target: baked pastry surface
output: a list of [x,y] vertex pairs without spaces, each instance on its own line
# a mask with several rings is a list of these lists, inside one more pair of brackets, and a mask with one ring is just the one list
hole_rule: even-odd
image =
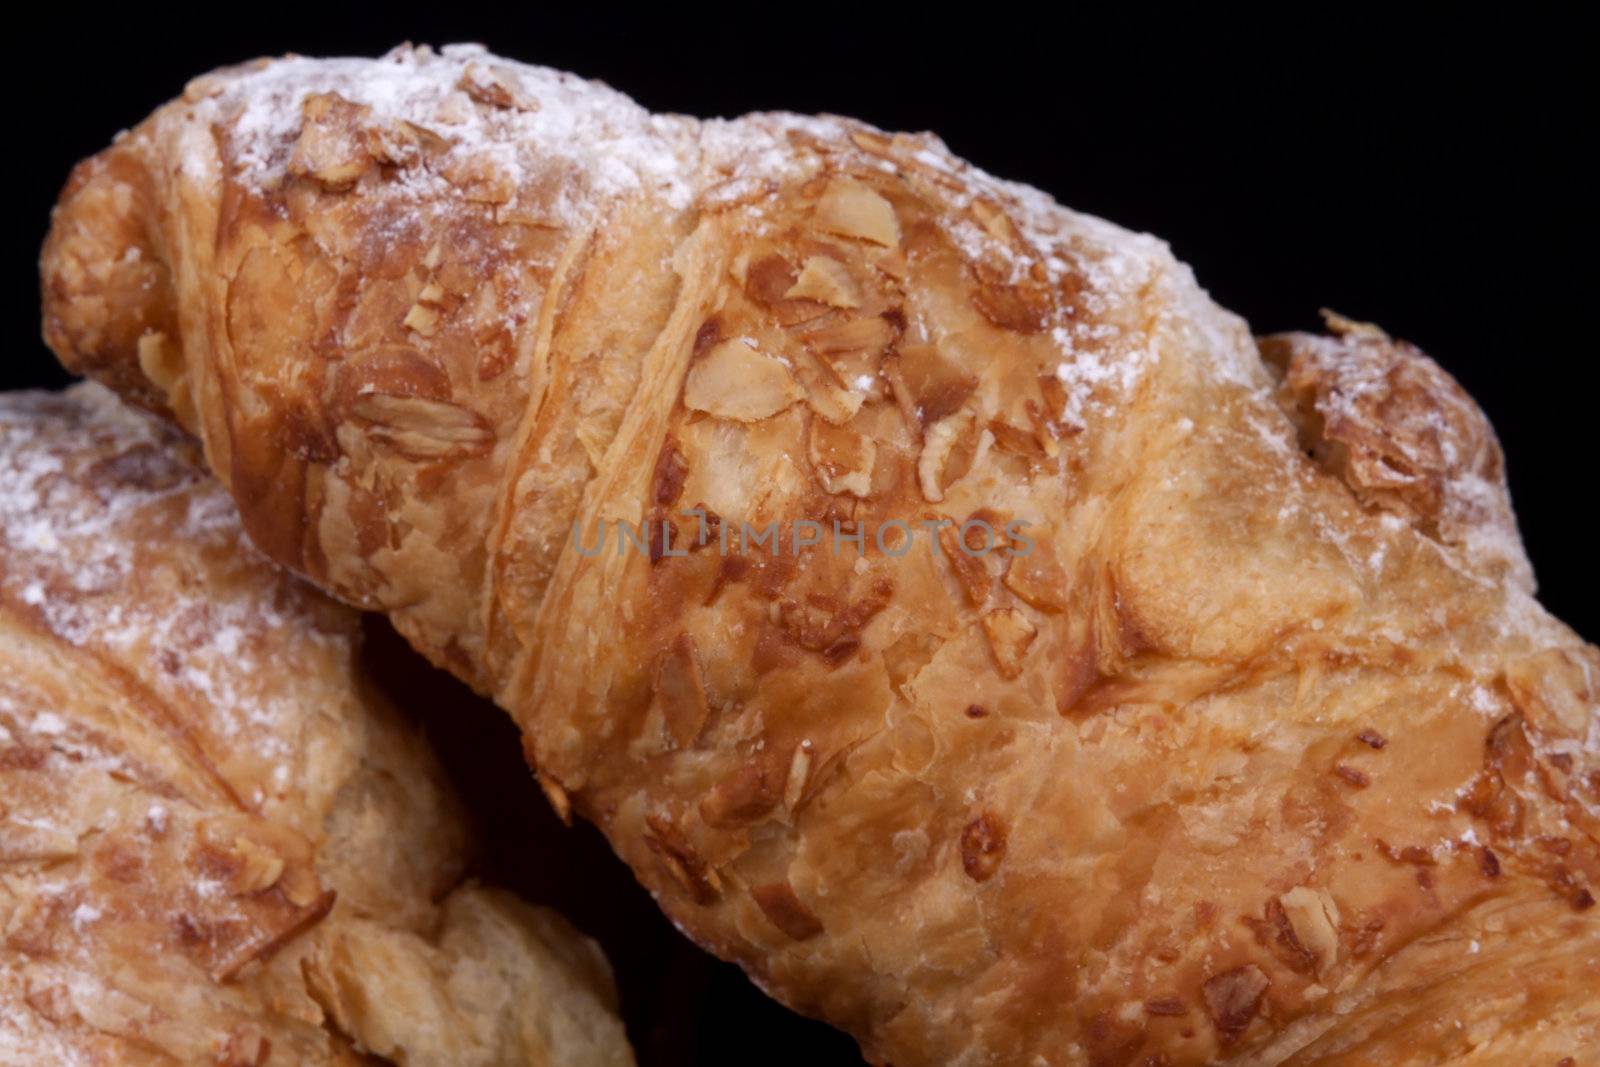
[[1600,654],[1538,607],[1507,497],[1499,448],[1481,411],[1433,361],[1373,328],[1334,318],[1331,335],[1253,339],[1155,239],[1124,231],[966,166],[930,136],[889,135],[849,120],[762,114],[715,123],[648,114],[611,90],[467,49],[400,50],[381,60],[279,60],[208,75],[72,176],[43,255],[46,337],[61,358],[193,429],[263,551],[352,603],[387,611],[413,643],[513,713],[551,802],[594,818],[678,925],[792,1006],[851,1030],[874,1061],[897,1064],[1504,1063],[1580,1058],[1598,1043]]
[[0,1064],[23,1065],[222,1063],[233,1067],[338,1063],[616,1065],[631,1063],[606,962],[597,948],[553,913],[464,880],[465,825],[428,752],[358,667],[359,617],[269,564],[244,541],[234,507],[185,436],[147,414],[127,409],[98,384],[62,393],[0,395]]

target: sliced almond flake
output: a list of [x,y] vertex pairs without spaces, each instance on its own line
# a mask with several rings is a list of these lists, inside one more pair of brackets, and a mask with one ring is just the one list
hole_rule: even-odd
[[801,801],[810,774],[814,752],[813,742],[807,739],[801,741],[794,750],[786,780],[783,797],[783,805],[785,809],[792,812]]
[[440,318],[438,309],[426,303],[416,302],[409,310],[402,323],[405,327],[425,337],[433,336],[437,330]]
[[742,283],[748,296],[761,304],[768,305],[778,302],[797,284],[798,277],[793,267],[782,255],[772,253],[746,265],[742,275]]
[[352,102],[335,92],[309,94],[303,101],[300,136],[295,140],[288,164],[289,173],[314,178],[330,190],[347,188],[366,172],[374,162],[361,130],[371,109]]
[[825,365],[842,387],[855,389],[864,379],[875,380],[882,364],[884,352],[895,338],[895,328],[882,316],[863,316],[840,322],[836,322],[802,332],[800,336],[807,349]]
[[1340,944],[1338,933],[1340,914],[1338,907],[1326,890],[1302,886],[1296,886],[1278,898],[1296,942],[1312,958],[1319,974],[1338,960]]
[[776,414],[804,397],[804,393],[786,366],[741,338],[722,341],[692,365],[688,373],[683,396],[685,406],[721,418],[744,422],[758,421]]
[[1058,613],[1066,608],[1067,583],[1065,574],[1058,562],[1047,529],[1028,530],[1031,546],[1025,555],[1016,553],[1009,559],[1004,579],[1005,586],[1026,603],[1040,611],[1048,613]]
[[862,302],[859,288],[844,264],[828,256],[816,255],[807,259],[795,282],[784,294],[785,299],[805,299],[814,300],[836,308],[851,309],[860,307]]
[[835,177],[829,181],[815,210],[816,225],[827,232],[868,241],[889,248],[897,247],[900,242],[900,228],[892,205],[877,192],[853,179]]
[[939,421],[959,409],[976,389],[977,380],[932,344],[903,344],[898,347],[897,358],[901,374],[920,422],[925,425]]
[[892,142],[890,137],[878,131],[864,129],[851,131],[850,138],[859,148],[872,154],[885,157],[892,156]]
[[796,365],[795,374],[805,391],[808,405],[817,416],[834,425],[842,425],[850,421],[861,408],[866,397],[866,391],[859,391],[839,386],[831,374],[807,360]]
[[482,451],[494,442],[494,433],[485,420],[475,412],[461,406],[425,398],[369,393],[357,397],[351,405],[351,414],[366,425],[370,436],[412,459],[433,460],[457,457]]
[[237,870],[230,886],[236,895],[247,895],[263,891],[275,885],[285,870],[285,861],[276,852],[245,837],[235,837],[231,851],[238,862]]
[[835,426],[819,419],[812,421],[808,444],[808,455],[822,485],[827,492],[835,494],[848,494],[864,498],[870,495],[877,448],[873,440],[847,426]]
[[1022,612],[1014,608],[1003,608],[985,614],[981,621],[1000,674],[1007,679],[1017,678],[1021,673],[1024,658],[1036,635],[1036,627]]
[[994,439],[996,450],[1031,459],[1045,457],[1045,452],[1043,445],[1036,434],[1032,429],[1022,429],[1000,419],[989,421],[988,428]]
[[931,503],[942,502],[949,487],[970,470],[977,446],[977,425],[974,413],[969,410],[955,413],[935,423],[925,431],[922,451],[918,460],[918,481],[924,498]]
[[996,202],[985,197],[978,197],[973,200],[969,210],[981,227],[993,237],[1013,247],[1019,247],[1024,244],[1016,227],[1004,210]]
[[471,97],[478,102],[489,106],[527,112],[539,110],[539,102],[523,90],[520,81],[513,72],[476,62],[468,62],[459,83],[460,87]]
[[953,523],[939,527],[938,535],[941,553],[961,584],[971,605],[980,608],[987,604],[994,579],[988,569],[985,555],[963,550],[957,526]]
[[700,732],[709,714],[709,704],[696,646],[691,634],[685,633],[679,635],[659,659],[654,683],[655,695],[661,705],[665,730],[672,747],[687,747]]

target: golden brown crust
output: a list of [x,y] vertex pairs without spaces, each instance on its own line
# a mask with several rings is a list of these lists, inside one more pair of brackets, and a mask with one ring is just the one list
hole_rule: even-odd
[[[887,135],[850,121],[764,114],[717,124],[648,116],[608,91],[464,50],[360,62],[285,61],[209,79],[109,150],[162,175],[183,335],[169,402],[201,434],[263,548],[349,599],[388,610],[416,645],[493,694],[518,719],[549,795],[593,817],[678,924],[790,1004],[852,1030],[874,1061],[914,1064],[1395,1063],[1574,1055],[1600,1026],[1587,986],[1596,974],[1596,653],[1532,602],[1492,434],[1469,398],[1420,353],[1372,334],[1273,342],[1280,370],[1268,369],[1243,324],[1212,304],[1165,248],[970,169],[928,136]],[[48,294],[59,251],[110,221],[80,187],[64,200],[44,259]],[[52,341],[66,361],[91,368],[113,361],[86,328]],[[793,548],[805,523],[864,536],[865,549]],[[419,155],[388,162],[381,147],[397,128],[419,137]],[[479,341],[504,330],[506,346],[486,388]],[[1514,970],[1541,974],[1514,1005],[1497,998]],[[95,317],[77,296],[53,318]]]
[[466,839],[433,760],[357,669],[358,617],[273,568],[244,542],[231,501],[206,473],[193,444],[152,418],[126,410],[100,386],[81,386],[63,395],[15,394],[0,398],[0,878],[0,1063],[356,1064],[373,1054],[412,1064],[630,1064],[605,965],[594,947],[553,916],[460,880]]

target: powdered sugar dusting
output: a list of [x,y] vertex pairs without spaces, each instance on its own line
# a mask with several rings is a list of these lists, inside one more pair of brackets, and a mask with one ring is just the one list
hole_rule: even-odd
[[[481,186],[508,191],[535,184],[542,174],[563,174],[555,222],[574,224],[610,199],[638,191],[655,195],[684,208],[692,195],[681,157],[692,122],[671,116],[652,116],[619,92],[569,74],[501,59],[474,45],[452,45],[441,49],[402,47],[377,60],[286,58],[198,79],[186,94],[200,117],[226,130],[228,155],[236,177],[259,189],[275,188],[286,177],[309,97],[327,92],[368,110],[361,124],[374,145],[396,164],[397,189],[420,199],[440,194],[470,171]],[[193,176],[206,175],[213,148],[208,137],[186,142],[185,171]],[[416,148],[419,136],[432,152]]]
[[[61,1067],[77,1067],[94,1063],[92,1052],[70,1037],[70,1031],[52,1025],[28,1006],[27,1001],[31,989],[20,968],[0,968],[0,1048],[37,1058],[30,1062],[55,1064]],[[25,1060],[8,1058],[3,1062],[20,1065]]]
[[[1069,399],[1060,420],[1079,427],[1093,405],[1114,403],[1148,373],[1156,356],[1138,324],[1117,320],[1156,284],[1170,284],[1173,305],[1193,283],[1162,242],[1065,209],[1040,190],[996,178],[956,157],[932,134],[890,136],[847,118],[776,113],[707,120],[651,114],[620,93],[569,74],[498,58],[476,45],[451,45],[438,50],[404,46],[377,60],[285,58],[205,76],[189,86],[182,115],[183,171],[196,181],[213,181],[221,168],[248,188],[271,194],[292,174],[321,173],[331,185],[359,180],[367,194],[424,208],[439,197],[457,197],[493,206],[498,218],[567,228],[591,224],[620,196],[649,196],[678,211],[739,202],[758,229],[777,189],[821,172],[831,159],[847,157],[850,168],[896,173],[932,192],[941,203],[940,226],[968,261],[979,266],[990,283],[1056,288],[1072,281],[1080,307],[1055,307],[1047,326],[1062,355],[1057,374]],[[320,135],[313,105],[330,93],[360,115],[341,117]],[[1229,337],[1216,358],[1231,367],[1240,357]],[[340,144],[360,158],[341,170]],[[332,153],[325,172],[318,170],[314,156]]]
[[[311,597],[252,554],[225,493],[204,471],[194,445],[155,418],[126,408],[101,386],[83,385],[62,394],[0,395],[0,635],[6,639],[9,671],[0,674],[1,848],[6,875],[4,910],[8,946],[23,948],[0,960],[0,1062],[13,1049],[28,1062],[99,1063],[125,1036],[186,1061],[212,1058],[211,1042],[251,1008],[205,978],[206,955],[283,923],[271,902],[239,893],[205,895],[190,877],[188,863],[207,815],[239,816],[231,800],[213,811],[215,775],[248,803],[264,806],[272,799],[256,784],[314,740],[306,721],[327,709],[326,685],[320,702],[270,652],[276,645],[308,659],[322,652],[348,657],[352,633],[319,630]],[[128,983],[105,984],[106,963],[147,949],[162,944],[161,964]],[[197,994],[193,1017],[155,1009]],[[34,627],[90,657],[81,665]],[[138,877],[105,876],[106,856]],[[170,944],[163,940],[175,928],[188,935]],[[316,684],[317,666],[297,664]]]
[[[192,444],[153,417],[127,409],[101,386],[84,384],[61,396],[10,394],[0,398],[0,530],[5,566],[0,571],[0,595],[33,610],[48,629],[73,646],[129,660],[203,712],[204,730],[249,746],[260,758],[281,759],[289,753],[292,738],[283,727],[304,715],[292,686],[262,685],[256,673],[281,673],[282,665],[256,661],[268,649],[262,638],[287,630],[298,640],[344,647],[350,635],[320,632],[293,596],[261,597],[259,581],[252,587],[206,587],[186,561],[208,552],[238,560],[231,566],[267,570],[243,536],[232,501],[206,473]],[[31,722],[36,735],[61,736],[69,725],[54,711],[42,711]],[[183,545],[183,552],[163,551],[164,543]],[[288,593],[293,580],[272,576]]]

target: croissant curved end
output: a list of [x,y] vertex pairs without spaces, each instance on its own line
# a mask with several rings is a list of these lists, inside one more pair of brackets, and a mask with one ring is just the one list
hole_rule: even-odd
[[40,259],[44,340],[69,369],[102,379],[134,402],[158,412],[176,414],[187,423],[183,404],[172,395],[180,370],[176,299],[171,273],[150,223],[154,214],[148,172],[122,141],[77,165],[61,194]]

